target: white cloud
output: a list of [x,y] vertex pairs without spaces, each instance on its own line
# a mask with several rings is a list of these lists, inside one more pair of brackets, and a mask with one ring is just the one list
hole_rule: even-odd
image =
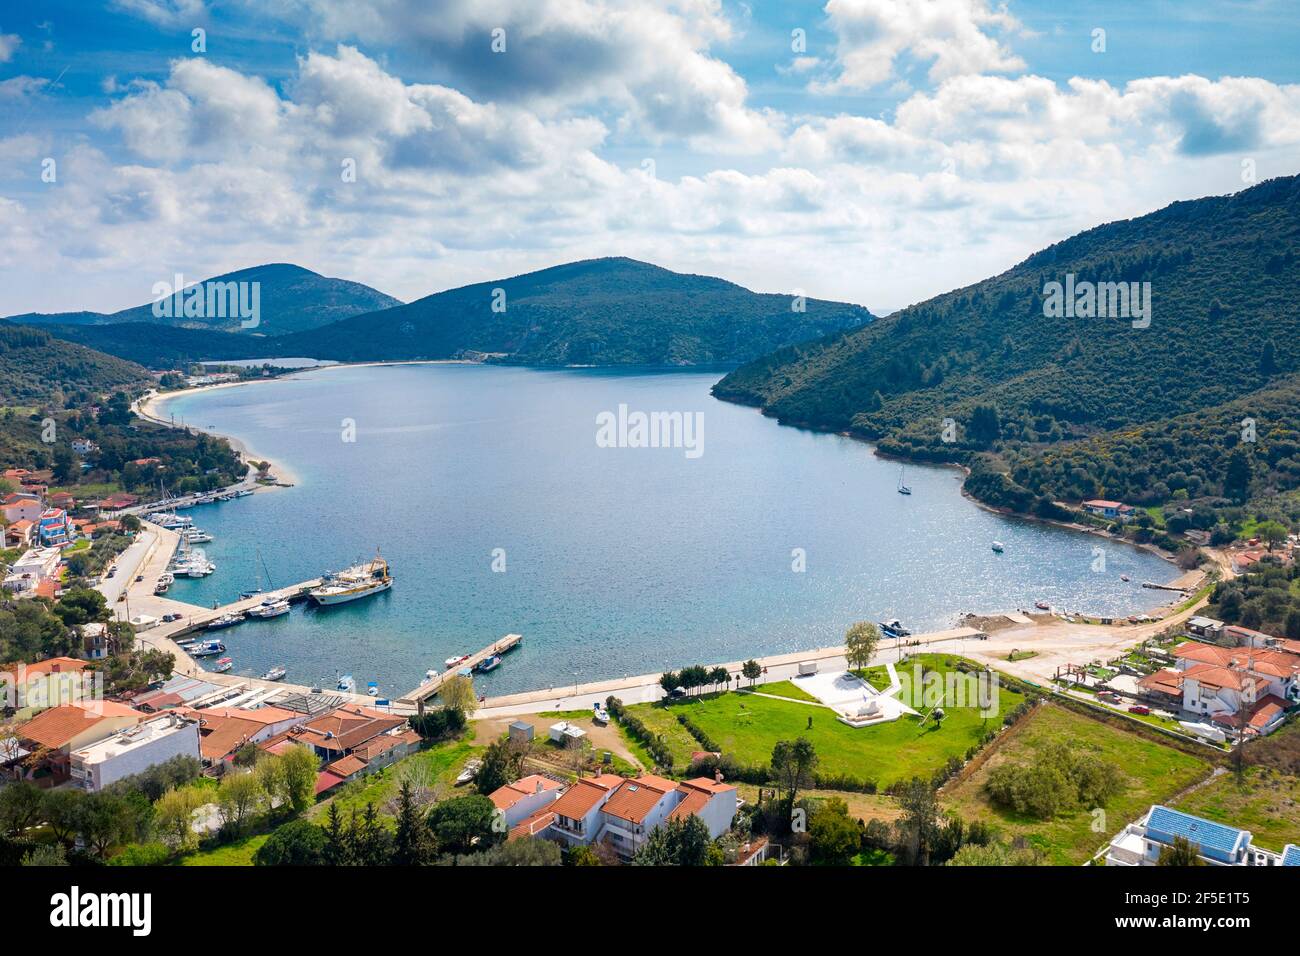
[[930,64],[928,75],[933,83],[958,75],[977,73],[1003,73],[1024,69],[1024,62],[990,32],[1009,33],[1021,30],[1021,24],[1001,6],[994,8],[988,0],[828,0],[825,10],[837,38],[835,73],[830,79],[812,84],[814,91],[833,92],[871,89],[899,75],[899,61],[905,57]]
[[117,10],[140,18],[160,27],[195,26],[206,18],[206,8],[204,0],[111,0],[110,6]]
[[12,59],[14,53],[22,41],[20,36],[16,34],[8,34],[0,33],[0,63],[7,62]]

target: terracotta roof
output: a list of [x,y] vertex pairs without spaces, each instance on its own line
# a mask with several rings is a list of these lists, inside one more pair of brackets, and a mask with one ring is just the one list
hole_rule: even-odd
[[624,778],[613,775],[602,775],[598,777],[580,779],[573,785],[549,808],[558,815],[576,819],[582,819],[609,794],[612,790],[623,782]]
[[1145,690],[1181,698],[1182,692],[1183,672],[1165,669],[1155,672],[1138,680],[1137,685]]
[[508,839],[535,836],[550,825],[554,820],[556,816],[552,805],[541,809],[527,817],[509,831]]
[[251,721],[233,717],[225,717],[200,711],[194,714],[201,719],[200,732],[200,750],[203,757],[211,761],[218,761],[233,753],[250,740],[254,735],[263,730],[263,725]]
[[[88,662],[80,659],[67,657],[56,657],[25,665],[24,673],[27,679],[44,676],[51,673],[79,673],[88,666]],[[0,673],[11,674],[16,681],[20,664],[9,664],[0,669]]]
[[272,706],[263,706],[253,709],[249,709],[233,707],[214,707],[195,712],[199,717],[212,714],[224,717],[233,717],[266,725],[277,723],[286,720],[303,717],[299,713]]
[[1229,668],[1207,663],[1199,663],[1183,672],[1185,679],[1196,679],[1200,684],[1211,687],[1240,690],[1246,683],[1255,684],[1254,678]]
[[354,755],[348,755],[330,763],[323,769],[344,778],[350,777],[364,770],[368,765],[366,761]]
[[302,728],[304,736],[308,738],[313,745],[326,750],[349,751],[374,738],[406,723],[406,717],[389,715],[365,707],[348,705],[305,723]]
[[669,819],[679,819],[697,813],[709,803],[710,795],[702,791],[692,790],[687,792],[685,797],[673,810],[669,815]]
[[524,797],[530,796],[538,792],[561,789],[563,784],[539,774],[532,774],[512,783],[504,785],[491,793],[489,797],[500,810],[507,810]]
[[323,770],[318,773],[314,791],[317,796],[329,790],[346,782],[343,778],[327,770]]
[[22,726],[19,731],[20,738],[51,748],[64,747],[76,736],[94,727],[105,719],[127,716],[132,716],[143,719],[146,715],[129,707],[109,701],[59,705],[44,711]]
[[663,799],[668,793],[675,789],[675,784],[653,775],[644,775],[634,779],[625,781],[611,795],[602,808],[603,813],[637,824],[642,823],[646,817]]

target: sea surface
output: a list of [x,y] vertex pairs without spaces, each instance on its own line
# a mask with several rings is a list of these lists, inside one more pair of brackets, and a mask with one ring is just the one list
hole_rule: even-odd
[[[391,591],[340,607],[296,606],[291,615],[222,631],[237,673],[257,674],[283,663],[292,682],[332,687],[340,674],[353,674],[360,688],[374,680],[383,696],[399,697],[451,655],[480,649],[506,633],[522,633],[525,643],[476,686],[494,694],[833,645],[854,620],[898,618],[915,631],[950,627],[960,613],[1029,608],[1039,599],[1073,610],[1116,615],[1145,611],[1163,602],[1143,581],[1167,582],[1178,574],[1173,565],[1124,544],[986,512],[961,496],[959,471],[898,464],[875,457],[869,444],[781,426],[756,411],[711,398],[719,371],[537,370],[471,365],[336,366],[245,386],[178,396],[164,406],[179,419],[243,439],[257,454],[287,464],[298,485],[191,510],[196,524],[216,537],[203,547],[219,569],[206,579],[177,581],[169,596],[202,605],[234,600],[243,589],[296,583],[382,552],[396,577]],[[625,411],[699,413],[703,433],[697,456],[686,448],[599,447],[597,417]],[[901,476],[914,494],[896,493]]]

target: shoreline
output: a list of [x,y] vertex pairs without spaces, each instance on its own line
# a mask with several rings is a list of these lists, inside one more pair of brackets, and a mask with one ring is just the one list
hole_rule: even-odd
[[[386,362],[338,363],[298,369],[273,379],[256,378],[244,381],[218,383],[164,393],[151,392],[137,401],[135,409],[143,418],[170,427],[181,427],[162,417],[165,406],[172,399],[201,392],[294,378],[309,372],[320,372],[335,368],[363,368],[396,365],[483,364],[461,360],[414,360]],[[1172,564],[1174,560],[1167,553],[1154,548],[1099,533],[1077,525],[997,509],[974,498],[965,491],[965,477],[970,471],[957,463],[917,462],[880,453],[874,444],[859,435],[822,429],[805,429],[826,434],[838,434],[866,445],[877,458],[961,470],[962,476],[960,492],[964,498],[983,510],[1007,518],[1027,519],[1073,531],[1093,534],[1154,554]],[[297,475],[282,464],[257,453],[243,439],[189,424],[185,426],[225,440],[244,456],[245,461],[260,460],[271,461],[272,472],[281,481],[296,485],[300,483]],[[1177,609],[1184,599],[1152,605],[1140,612],[1160,620],[1177,616]],[[538,689],[503,695],[508,698],[555,693],[558,688]],[[619,681],[616,677],[597,678],[586,686],[601,685]],[[797,655],[815,655],[827,652],[831,648],[818,648],[793,653]],[[953,610],[954,618],[961,628],[960,610]],[[1103,626],[1087,625],[1103,632],[1110,629]],[[276,486],[258,486],[259,490],[265,490]],[[996,610],[988,613],[997,615],[1005,612]],[[1085,616],[1088,612],[1073,612]]]

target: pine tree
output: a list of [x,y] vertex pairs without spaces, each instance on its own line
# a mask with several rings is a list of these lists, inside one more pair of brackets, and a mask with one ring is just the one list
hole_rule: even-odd
[[399,792],[399,803],[393,853],[393,864],[401,866],[426,866],[433,860],[435,853],[433,837],[422,814],[415,803],[409,783],[403,780]]

